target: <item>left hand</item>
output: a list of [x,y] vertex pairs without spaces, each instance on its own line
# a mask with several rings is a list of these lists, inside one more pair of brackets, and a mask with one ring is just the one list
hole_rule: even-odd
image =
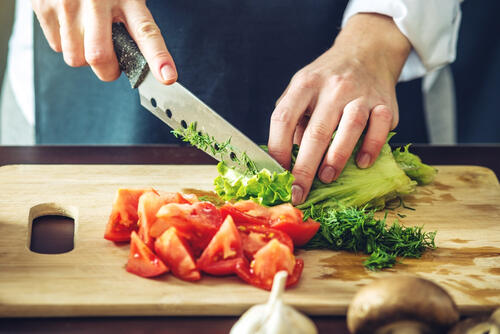
[[[366,135],[356,158],[359,167],[364,168],[371,166],[378,156],[388,134],[398,123],[398,110],[395,88],[400,72],[411,49],[410,43],[397,27],[391,18],[377,14],[357,14],[349,20],[331,48],[314,61],[295,74],[285,91],[278,100],[271,118],[270,132],[268,146],[270,154],[285,168],[290,168],[292,144],[300,144],[300,149],[292,172],[295,177],[295,181],[292,187],[292,202],[295,206],[305,200],[317,171],[321,181],[328,183],[338,178],[363,131],[367,127]],[[334,139],[330,145],[334,130],[338,129]]]

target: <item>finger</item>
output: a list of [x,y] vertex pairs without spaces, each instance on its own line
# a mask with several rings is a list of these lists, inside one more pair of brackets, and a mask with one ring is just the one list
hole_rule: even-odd
[[272,114],[271,118],[268,145],[268,153],[272,156],[286,169],[290,168],[292,146],[294,134],[298,121],[308,107],[313,95],[312,89],[305,89],[299,84],[292,84],[292,86],[276,107]]
[[339,124],[337,132],[329,148],[320,168],[319,177],[322,182],[328,183],[338,178],[340,174],[351,155],[353,150],[367,123],[369,112],[369,107],[363,100],[359,99],[349,102],[344,108]]
[[120,74],[118,63],[114,50],[112,40],[112,19],[111,8],[108,1],[86,1],[83,19],[85,29],[84,32],[84,49],[86,62],[91,66],[95,74],[103,81],[112,81],[117,79]]
[[44,34],[51,48],[56,52],[62,52],[61,44],[60,33],[60,28],[58,19],[56,14],[51,8],[47,8],[42,6],[38,6],[39,2],[33,2],[33,8],[41,27]]
[[64,60],[69,66],[78,67],[87,65],[84,54],[83,35],[79,14],[79,1],[71,1],[60,1],[59,4],[58,15],[60,27],[61,44]]
[[338,122],[341,108],[338,99],[334,99],[331,95],[322,95],[319,100],[317,105],[311,116],[303,135],[300,148],[292,173],[295,177],[295,181],[292,187],[292,203],[295,205],[302,203],[307,196],[316,173],[317,169],[330,142],[334,130]]
[[123,11],[128,29],[131,36],[136,42],[148,63],[151,70],[157,79],[164,84],[171,84],[176,81],[178,75],[172,57],[167,49],[166,45],[161,33],[145,3],[137,1],[130,1],[125,3]]
[[366,168],[372,165],[378,156],[382,147],[386,142],[388,134],[393,124],[393,112],[388,106],[382,105],[377,105],[371,110],[368,129],[356,158],[357,164],[360,168]]

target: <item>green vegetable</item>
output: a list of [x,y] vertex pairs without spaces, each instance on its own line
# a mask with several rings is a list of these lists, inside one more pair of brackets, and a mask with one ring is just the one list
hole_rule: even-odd
[[213,156],[219,155],[220,159],[223,160],[226,156],[233,161],[249,174],[254,175],[259,173],[255,164],[248,156],[245,152],[240,153],[239,151],[230,144],[230,138],[223,143],[217,142],[214,137],[197,130],[197,123],[190,123],[187,128],[181,128],[170,131],[177,138],[181,138],[184,142],[188,142],[192,145],[206,152],[210,151]]
[[222,161],[217,166],[219,175],[214,181],[216,193],[225,200],[251,199],[261,204],[269,206],[291,201],[291,187],[295,177],[288,171],[282,173],[270,172],[265,168],[254,175],[249,175],[243,174],[229,167]]
[[324,249],[343,250],[366,253],[370,255],[364,263],[368,269],[374,270],[391,267],[396,263],[396,257],[408,257],[419,258],[425,250],[435,248],[434,238],[437,232],[424,232],[421,227],[405,227],[396,221],[390,227],[386,225],[386,216],[382,219],[375,219],[375,209],[347,207],[337,208],[312,206],[304,211],[304,219],[311,218],[321,223],[320,230],[305,247],[309,249]]
[[[342,207],[362,207],[366,206],[379,209],[383,208],[386,202],[399,196],[412,193],[415,189],[416,183],[409,178],[396,162],[391,151],[390,146],[386,143],[383,147],[378,158],[371,167],[363,169],[359,168],[354,160],[362,139],[360,139],[353,153],[346,164],[344,169],[336,181],[329,184],[322,183],[316,176],[313,182],[310,192],[305,202],[297,207],[301,209],[305,209],[312,206],[337,208]],[[392,132],[388,138],[392,137]]]
[[409,152],[409,148],[410,144],[404,146],[404,151],[401,151],[401,146],[393,151],[393,155],[397,163],[411,179],[417,181],[419,185],[425,185],[430,183],[433,181],[437,171],[436,169],[426,164],[424,164],[418,156]]

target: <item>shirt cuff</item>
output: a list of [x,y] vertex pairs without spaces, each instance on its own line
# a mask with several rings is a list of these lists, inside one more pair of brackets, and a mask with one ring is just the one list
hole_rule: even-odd
[[406,81],[421,77],[454,61],[456,57],[456,48],[458,33],[461,17],[460,0],[375,0],[350,0],[344,13],[342,27],[346,24],[349,18],[358,13],[376,13],[392,17],[397,27],[408,39],[412,45],[412,50],[402,70],[399,81]]

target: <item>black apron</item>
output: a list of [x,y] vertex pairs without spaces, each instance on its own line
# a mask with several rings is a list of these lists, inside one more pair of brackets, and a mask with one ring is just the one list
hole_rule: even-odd
[[[249,1],[217,0],[198,1],[188,0],[150,0],[147,4],[161,30],[178,69],[180,82],[230,122],[258,143],[266,143],[268,138],[269,121],[276,100],[281,94],[294,74],[329,48],[340,28],[342,15],[348,0],[315,0],[290,1],[280,0],[253,0]],[[64,63],[62,55],[54,52],[50,49],[37,22],[35,28],[35,85],[36,107],[36,143],[41,144],[123,144],[178,143],[167,126],[140,106],[138,92],[131,89],[123,74],[117,82],[107,83],[99,81],[90,68],[71,68]],[[408,130],[398,130],[398,141],[426,142],[426,137],[422,109],[419,80],[401,87],[402,95],[413,97],[404,104],[400,97],[401,124],[409,123]]]

